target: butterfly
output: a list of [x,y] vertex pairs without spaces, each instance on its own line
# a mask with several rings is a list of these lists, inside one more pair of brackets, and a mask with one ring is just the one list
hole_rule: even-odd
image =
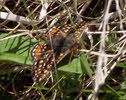
[[[85,30],[88,28],[86,24],[82,22],[83,23],[77,23],[73,25],[69,24],[59,28],[55,27],[50,30],[47,34],[46,36],[47,40],[46,43],[39,43],[34,46],[31,52],[31,56],[33,63],[33,80],[36,82],[40,82],[47,78],[50,74],[50,73],[56,64],[60,61],[61,61],[62,57],[66,56],[65,55],[70,53],[71,48],[75,47],[79,45],[80,45],[80,38],[84,39],[88,37],[87,36],[85,33]],[[50,38],[51,36],[51,41],[49,40]]]

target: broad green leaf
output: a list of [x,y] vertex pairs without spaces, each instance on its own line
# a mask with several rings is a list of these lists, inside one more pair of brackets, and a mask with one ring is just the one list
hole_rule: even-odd
[[77,58],[73,59],[71,63],[63,66],[59,68],[58,69],[58,70],[63,71],[75,73],[82,74],[86,73],[92,78],[93,71],[92,70],[90,67],[86,58],[84,55],[80,55],[82,56],[79,58]]
[[30,59],[25,57],[25,56],[11,53],[4,53],[0,54],[0,61],[9,62],[14,62],[22,64],[32,65],[32,63]]
[[58,69],[58,70],[63,71],[69,72],[82,74],[82,72],[80,60],[79,58],[75,58],[77,59],[73,59],[71,63],[63,66],[59,68]]
[[[31,39],[26,36],[22,36],[18,37],[7,39],[0,41],[0,61],[10,61],[14,62],[13,61],[17,63],[26,64],[31,64],[30,56],[30,52],[32,48],[37,42],[37,41]],[[8,34],[0,34],[0,39],[2,39],[6,37],[10,37],[9,36]]]

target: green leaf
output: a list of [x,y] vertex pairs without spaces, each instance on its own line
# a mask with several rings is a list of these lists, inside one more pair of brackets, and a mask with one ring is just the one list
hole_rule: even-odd
[[118,99],[121,100],[126,100],[126,94],[122,96]]
[[63,71],[75,73],[82,74],[82,72],[80,60],[79,58],[74,58],[76,59],[73,59],[71,63],[66,65],[61,66],[63,67],[58,68],[58,70]]
[[124,63],[117,63],[117,65],[115,66],[119,67],[126,68],[126,64]]
[[[0,61],[7,61],[14,62],[18,63],[31,65],[30,54],[30,52],[32,48],[37,42],[37,41],[31,39],[26,36],[19,36],[21,37],[17,37],[3,40],[0,41]],[[2,39],[10,36],[7,34],[0,34],[0,39]]]
[[86,58],[85,55],[81,55],[81,56],[82,57],[73,59],[71,63],[66,65],[61,66],[63,67],[58,68],[58,70],[63,71],[75,73],[82,74],[86,73],[92,78],[93,71],[92,70],[90,67]]
[[22,64],[32,65],[32,63],[30,59],[28,57],[28,60],[25,56],[11,53],[2,53],[4,54],[0,54],[0,61],[4,62],[2,61],[7,62],[14,62]]
[[87,60],[87,59],[84,54],[83,55],[82,53],[80,58],[82,71],[84,74],[85,70],[86,72],[89,76],[92,80],[92,76],[93,72],[89,65],[88,61]]

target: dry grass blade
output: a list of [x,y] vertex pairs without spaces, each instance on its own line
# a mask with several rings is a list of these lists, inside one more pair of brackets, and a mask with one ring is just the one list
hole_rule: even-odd
[[38,22],[39,21],[29,19],[22,16],[16,15],[11,13],[1,12],[0,13],[0,19],[2,19],[10,21],[20,22],[26,24],[32,24],[30,25],[34,24],[37,24]]

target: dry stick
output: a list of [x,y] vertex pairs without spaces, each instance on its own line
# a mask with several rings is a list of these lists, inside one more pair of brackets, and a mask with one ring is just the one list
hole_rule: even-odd
[[[109,65],[116,59],[117,59],[114,63],[108,71],[107,69],[107,73],[105,77],[106,79],[110,73],[115,67],[115,66],[120,60],[124,55],[126,52],[125,48],[124,47],[126,43],[126,41],[125,41],[122,47],[119,51],[114,57],[113,55],[113,59],[107,64],[105,64],[107,65],[103,67],[102,71],[104,71],[108,65]],[[91,93],[88,98],[88,100],[92,100],[91,99],[93,96],[93,94]],[[93,53],[96,54],[97,56],[97,53]],[[84,51],[86,50],[81,50]],[[125,50],[122,50],[123,49]],[[108,56],[108,55],[107,54],[107,56]],[[110,55],[110,57],[111,57],[111,56]]]
[[[126,41],[124,42],[123,46],[120,49],[116,55],[115,58],[112,59],[103,69],[109,65],[113,60],[117,58],[117,61],[111,66],[111,68],[108,70],[107,75],[105,77],[107,77],[110,73],[115,68],[115,65],[117,64],[117,62],[119,62],[121,58],[123,57],[124,54],[126,53],[125,47],[124,47],[126,43]],[[118,58],[117,57],[118,57]]]
[[[106,74],[105,78],[108,77],[108,76],[113,69],[114,69],[116,64],[118,64],[116,63],[120,61],[120,60],[126,52],[126,51],[123,46],[120,51],[116,54],[115,55],[111,55],[105,54],[104,56],[108,57],[112,57],[113,58],[107,65],[103,67],[102,71],[105,71],[103,70],[107,68],[106,67],[112,63],[116,58],[117,60],[112,66],[107,72],[107,76]],[[100,53],[91,51],[90,54],[98,55],[102,55]],[[89,52],[90,50],[81,49],[80,51],[85,52]],[[90,94],[88,98],[90,100],[91,100],[91,99],[93,95],[94,94]],[[126,43],[125,41],[124,46],[126,44]],[[91,80],[93,81],[95,79]],[[123,51],[121,50],[124,49]],[[119,59],[117,59],[117,58],[118,58]],[[91,82],[91,83],[92,83],[92,82]]]
[[[106,31],[105,34],[123,34],[121,33],[126,32],[126,30],[122,30],[124,31],[111,31],[113,32],[109,31]],[[100,35],[104,32],[102,31],[88,31],[87,34],[96,35]],[[38,32],[45,33],[47,29],[40,29],[36,30],[32,30],[34,32]],[[31,30],[17,29],[15,30],[18,32],[26,32],[31,31]],[[6,29],[2,28],[4,29],[0,29],[2,31],[12,31],[14,30],[10,28]],[[120,41],[125,38],[126,38],[126,35],[124,35],[117,41]]]
[[[119,5],[119,1],[117,0],[115,0],[116,4],[116,9],[118,13],[120,21],[120,30],[124,30],[123,26],[122,22],[123,24],[122,16],[121,18],[122,13],[120,8]],[[125,34],[124,32],[123,34]]]
[[2,39],[0,39],[0,41],[1,41],[13,38],[25,35],[27,35],[31,36],[28,32],[24,32],[24,33],[13,35],[6,37]]
[[[117,59],[117,60],[107,72],[107,76],[105,77],[109,77],[108,76],[113,69],[114,69],[116,64],[117,64],[117,61],[118,63],[121,58],[126,52],[126,50],[122,51],[121,51],[114,56],[116,57],[112,56],[114,57],[104,68],[103,66],[103,71],[105,67],[106,68],[109,64],[111,64],[113,60]],[[88,98],[88,100],[91,100],[92,96],[93,98],[93,93],[91,93]],[[91,82],[90,85],[93,81],[94,79],[95,81],[95,77]],[[85,53],[85,50],[81,50],[84,51]],[[118,56],[118,60],[117,58]],[[95,54],[95,53],[94,52],[94,54]],[[97,53],[96,54],[97,56]],[[120,57],[120,58],[119,59],[119,57]]]
[[[17,29],[14,31],[21,33],[22,31],[22,33],[26,32],[27,33],[31,31],[31,35],[33,33],[38,33],[36,32],[43,33],[47,32],[47,29],[43,29],[33,30],[27,30],[21,29]],[[14,30],[9,28],[7,29],[1,29],[0,27],[0,31],[6,31],[4,32],[8,31],[6,32],[12,31]]]
[[0,4],[8,13],[12,13],[8,7],[6,7],[0,0]]
[[93,0],[85,0],[84,2],[85,4],[80,11],[79,14],[80,15],[83,13],[81,12],[85,12],[85,11],[92,1]]
[[[103,72],[102,66],[104,66],[102,65],[107,63],[103,60],[107,59],[102,55],[98,57],[97,66],[96,65],[95,79],[94,94],[93,98],[95,99],[93,100],[98,100],[98,91],[103,84],[104,84],[105,80],[105,76],[103,76],[107,73],[105,73],[106,71]],[[112,1],[113,0],[109,0],[108,3],[104,18],[102,24],[103,29],[103,33],[101,35],[101,41],[99,51],[100,53],[105,54],[104,48],[105,42],[105,38],[106,34],[105,36],[106,28],[106,26],[108,22],[110,15],[109,16],[109,11]]]
[[40,3],[30,14],[30,16],[34,14],[34,12],[38,10],[41,5]]
[[57,90],[55,90],[54,95],[52,100],[56,100]]
[[[48,23],[53,20],[57,18],[60,18],[61,14],[61,12],[57,14],[51,18],[47,21],[46,22]],[[47,11],[47,15],[58,8],[59,6],[60,8],[60,5],[54,8],[48,12]],[[42,25],[40,25],[42,26],[38,28],[40,28],[44,26],[46,23]],[[63,3],[68,3],[69,1],[70,0],[66,1]],[[62,14],[65,15],[66,15],[67,11]],[[43,21],[43,19],[39,21],[39,23]],[[51,27],[51,26],[52,25],[48,26]]]
[[28,18],[14,14],[10,13],[2,12],[0,12],[0,19],[9,20],[7,21],[12,21],[19,22],[32,25],[33,24],[37,24],[39,22],[35,20],[32,20]]
[[[86,53],[90,52],[90,54],[97,55],[98,56],[103,55],[99,52],[96,52],[84,49],[79,50],[82,52],[86,52]],[[112,57],[112,58],[116,56],[115,54],[111,55],[113,54],[109,55],[111,54],[103,54],[104,57]]]
[[16,26],[13,30],[9,32],[9,34],[13,33],[21,24],[20,21],[17,26],[16,24]]
[[[50,31],[48,32],[49,36],[49,39],[51,47],[52,53],[53,53],[54,65],[55,69],[56,69],[56,62],[54,50],[52,42],[52,37]],[[58,81],[58,77],[57,70],[54,71],[56,72],[56,77]],[[47,24],[48,26],[48,21]],[[52,81],[53,81],[53,80],[52,79]]]
[[120,37],[120,39],[119,39],[106,48],[107,51],[109,49],[121,42],[126,41],[126,35],[122,35],[124,36]]

